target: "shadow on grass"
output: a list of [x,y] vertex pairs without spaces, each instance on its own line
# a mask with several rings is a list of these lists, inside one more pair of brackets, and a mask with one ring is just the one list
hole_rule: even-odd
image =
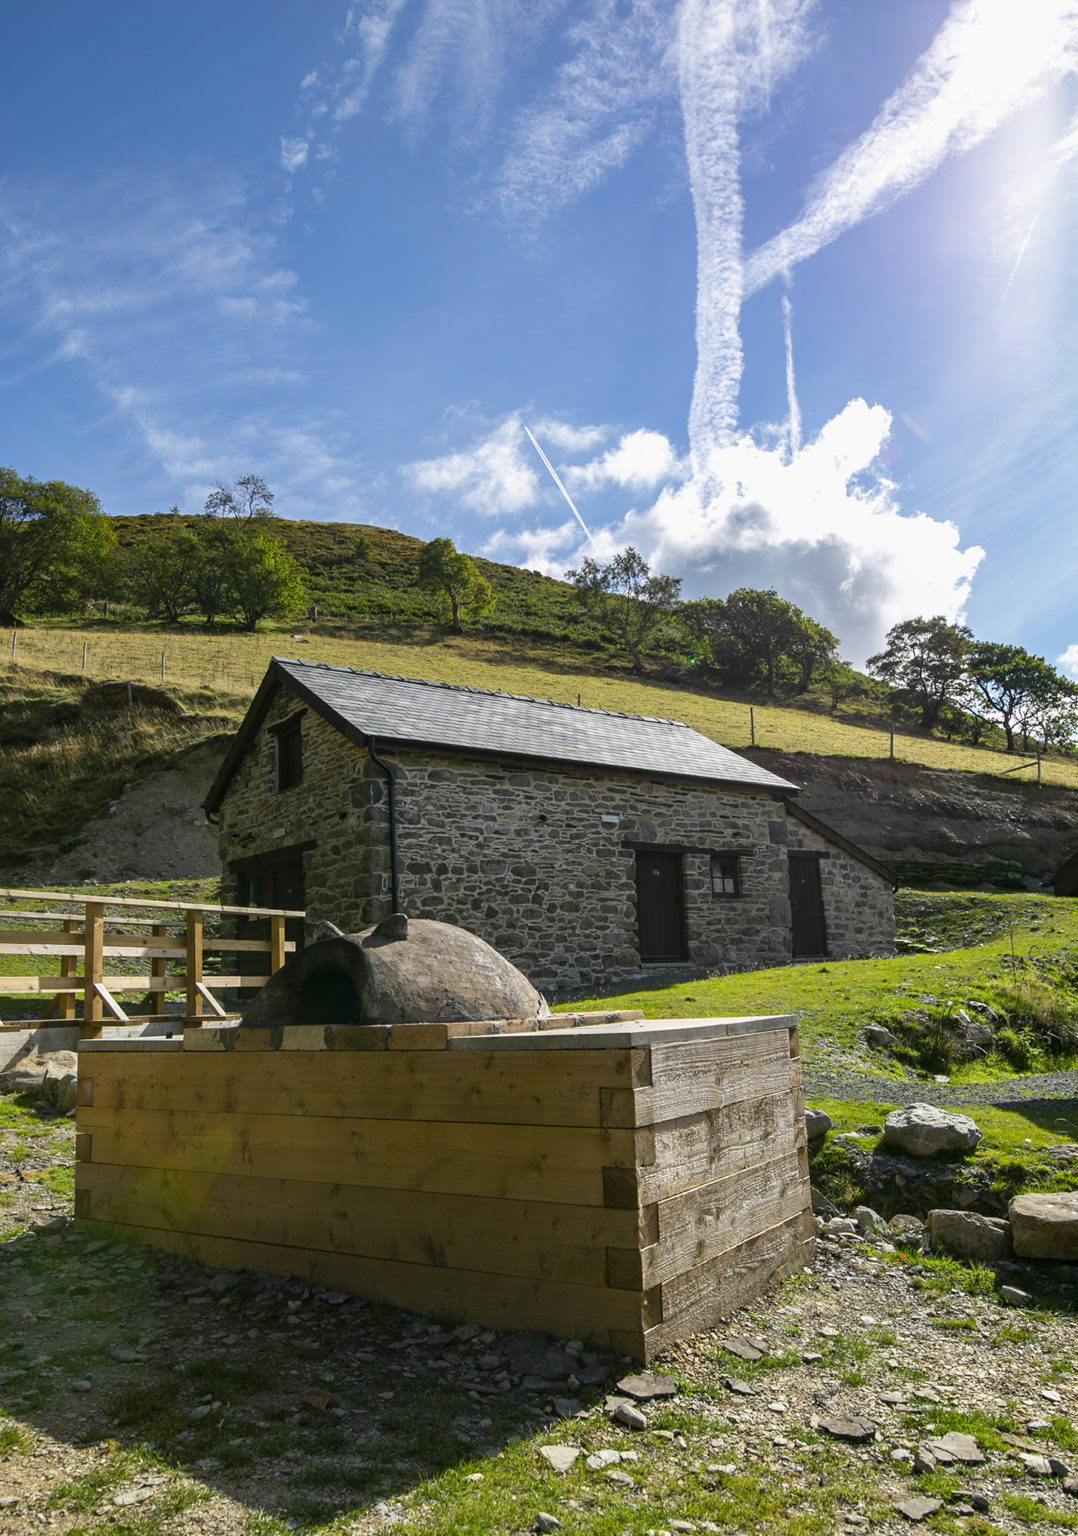
[[[604,1379],[586,1387],[501,1388],[497,1375],[520,1375],[522,1342],[534,1363],[548,1346],[539,1338],[442,1327],[408,1313],[312,1288],[304,1281],[250,1273],[224,1274],[155,1250],[92,1236],[70,1227],[57,1236],[23,1235],[0,1244],[0,1407],[18,1421],[90,1453],[86,1468],[54,1489],[48,1505],[75,1515],[110,1509],[117,1490],[157,1471],[185,1472],[207,1491],[186,1491],[191,1500],[221,1494],[247,1507],[252,1532],[313,1527],[406,1497],[433,1480],[483,1463],[553,1422],[542,1411],[563,1394],[587,1408],[601,1398],[610,1363],[588,1355],[580,1368]],[[131,1531],[150,1530],[131,1512]],[[171,1484],[173,1502],[186,1486]]]
[[1068,1098],[1016,1098],[997,1101],[993,1107],[1023,1116],[1039,1129],[1078,1141],[1078,1097]]

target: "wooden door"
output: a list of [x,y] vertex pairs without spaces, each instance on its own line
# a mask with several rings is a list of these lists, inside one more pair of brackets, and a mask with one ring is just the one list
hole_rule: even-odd
[[640,953],[642,962],[680,961],[686,958],[682,897],[681,856],[675,853],[638,853],[636,857],[637,914]]
[[[305,908],[303,858],[292,855],[280,862],[266,862],[261,867],[240,872],[240,906],[264,907],[280,910],[301,910]],[[240,918],[237,937],[267,939],[271,936],[268,918]],[[245,956],[244,975],[268,974],[271,956],[256,953]],[[287,918],[285,922],[285,937],[296,943],[297,951],[304,946],[304,922],[302,918]]]
[[820,874],[820,858],[819,854],[791,852],[789,856],[789,886],[792,917],[792,952],[794,957],[822,956],[827,954],[827,940]]

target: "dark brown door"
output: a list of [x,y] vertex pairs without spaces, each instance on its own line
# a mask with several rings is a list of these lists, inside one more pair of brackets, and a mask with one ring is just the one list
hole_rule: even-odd
[[637,916],[641,960],[645,962],[678,961],[686,958],[681,882],[681,857],[675,853],[648,853],[638,852],[636,856]]
[[789,884],[792,915],[792,951],[794,957],[821,956],[827,954],[827,942],[818,854],[790,852],[789,857]]
[[[286,861],[243,872],[240,876],[240,905],[263,907],[279,910],[303,910],[305,906],[304,895],[304,878],[302,857],[293,857]],[[242,918],[237,931],[237,937],[267,939],[271,936],[269,919]],[[269,971],[269,954],[245,954],[243,974],[254,975]],[[302,918],[287,918],[285,922],[285,936],[301,950],[304,940],[304,922]]]

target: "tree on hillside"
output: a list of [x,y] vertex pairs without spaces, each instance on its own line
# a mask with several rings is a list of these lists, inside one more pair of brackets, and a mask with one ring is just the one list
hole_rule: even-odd
[[70,611],[109,581],[114,539],[112,530],[94,493],[59,481],[41,482],[31,477],[22,478],[11,468],[0,468],[0,624],[13,625],[23,613]]
[[219,482],[205,500],[204,511],[207,515],[233,518],[242,522],[265,521],[271,518],[274,495],[260,475],[247,474],[234,483]]
[[1015,751],[1015,729],[1023,729],[1026,736],[1044,720],[1051,720],[1059,706],[1074,696],[1073,686],[1042,658],[1028,653],[1022,647],[988,642],[976,642],[970,650],[967,667],[969,690],[967,707],[986,716],[1005,731],[1007,751]]
[[267,528],[257,526],[251,529],[232,530],[227,592],[231,607],[237,612],[246,631],[254,631],[260,619],[267,617],[286,618],[301,609],[306,598],[302,570],[283,545]]
[[710,657],[710,664],[726,682],[750,690],[761,687],[773,699],[779,679],[785,677],[796,692],[804,692],[835,658],[838,642],[835,635],[772,590],[740,588],[724,599],[701,599],[683,605],[681,615]]
[[234,562],[234,529],[217,519],[199,519],[195,532],[196,549],[190,577],[192,596],[207,625],[212,625],[218,617],[229,611],[229,584]]
[[877,686],[838,656],[831,656],[820,670],[819,680],[831,701],[830,706],[832,715],[840,705],[849,700],[868,697],[875,691]]
[[965,626],[950,624],[942,614],[929,619],[918,617],[895,625],[887,632],[885,649],[867,660],[866,666],[869,672],[888,685],[900,700],[918,711],[921,725],[928,730],[935,727],[945,706],[960,704],[964,693],[967,657],[973,640],[971,631]]
[[177,507],[173,506],[167,516],[159,517],[150,533],[125,552],[127,587],[134,600],[153,618],[161,617],[174,624],[194,600],[193,579],[199,554],[198,541],[181,516]]
[[482,576],[469,556],[457,551],[450,538],[438,538],[428,543],[420,554],[416,578],[419,586],[436,593],[447,601],[450,607],[453,632],[464,634],[462,616],[478,618],[493,609],[495,598],[489,582]]
[[615,633],[630,655],[634,673],[640,675],[644,673],[643,648],[663,620],[672,616],[678,609],[681,579],[653,573],[634,547],[630,546],[603,566],[590,557],[584,559],[579,570],[566,571],[567,579],[575,584],[579,602],[606,628]]

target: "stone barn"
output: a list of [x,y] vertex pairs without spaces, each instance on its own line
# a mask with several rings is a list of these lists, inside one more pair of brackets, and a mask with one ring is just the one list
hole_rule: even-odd
[[741,969],[816,957],[864,957],[890,953],[893,940],[892,881],[888,869],[795,804],[796,786],[678,723],[275,657],[204,804],[219,821],[225,903],[307,909],[310,930],[323,918],[353,932],[398,911],[468,927],[513,961],[540,990],[602,991],[626,977],[662,967]]

